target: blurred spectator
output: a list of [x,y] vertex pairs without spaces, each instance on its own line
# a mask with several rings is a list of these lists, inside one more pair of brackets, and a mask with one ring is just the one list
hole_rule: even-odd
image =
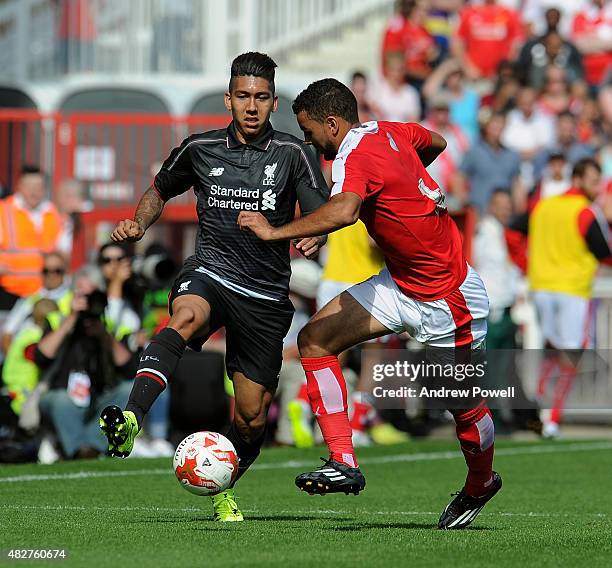
[[376,119],[376,118],[371,109],[368,100],[368,80],[366,75],[363,72],[357,71],[353,73],[351,80],[351,84],[350,88],[355,96],[358,106],[359,119],[361,123],[367,122]]
[[505,125],[504,115],[493,113],[483,127],[483,132],[481,137],[470,149],[464,157],[461,166],[461,175],[457,176],[457,182],[452,191],[458,200],[466,200],[484,214],[493,191],[500,187],[511,187],[515,196],[520,192],[519,188],[520,158],[519,154],[503,146],[501,140],[501,135]]
[[[612,251],[610,247],[608,223],[611,221],[609,203],[602,209],[594,202],[598,197],[601,189],[601,169],[595,161],[586,159],[578,162],[573,168],[571,188],[563,194],[539,201],[529,216],[528,225],[529,246],[528,261],[528,278],[541,325],[546,348],[558,350],[580,350],[590,347],[589,328],[588,324],[593,281],[599,262],[612,264]],[[558,434],[562,412],[576,376],[577,352],[564,351],[557,360],[560,372],[555,388],[550,415],[545,422],[543,435],[555,438]],[[540,377],[538,391],[541,396],[546,392],[547,383],[551,376],[551,366],[548,362]]]
[[529,28],[530,35],[536,36],[542,36],[548,31],[552,29],[558,30],[563,37],[569,37],[572,28],[572,24],[575,14],[581,10],[587,4],[589,0],[525,0],[522,9],[523,20]]
[[421,106],[419,94],[415,88],[404,82],[403,59],[401,53],[387,53],[387,69],[386,76],[381,78],[380,82],[370,94],[370,107],[374,112],[378,119],[391,121],[408,122],[418,121],[421,116]]
[[64,230],[59,241],[58,248],[69,260],[73,250],[73,242],[78,236],[81,227],[80,214],[92,210],[93,204],[85,199],[83,185],[80,181],[70,178],[62,181],[58,186],[55,193],[55,202],[62,217]]
[[521,174],[528,187],[533,184],[533,166],[531,162],[541,150],[554,144],[556,134],[554,119],[538,110],[536,106],[536,93],[531,87],[523,87],[517,95],[517,108],[508,113],[506,125],[502,134],[502,141],[506,147],[519,153],[522,160]]
[[565,155],[561,153],[550,153],[548,159],[548,161],[541,174],[541,178],[530,198],[530,208],[532,208],[539,199],[547,198],[564,193],[571,187],[571,180],[570,175],[571,171],[571,167],[566,160]]
[[2,379],[9,391],[11,399],[11,407],[15,415],[19,416],[25,400],[38,384],[40,373],[39,367],[27,357],[27,349],[40,341],[47,321],[47,316],[59,308],[53,300],[42,298],[33,303],[31,317],[17,332],[8,350],[2,369]]
[[1,345],[3,353],[8,353],[9,346],[13,338],[29,320],[33,313],[34,307],[41,299],[49,299],[56,303],[62,315],[69,315],[72,297],[72,293],[66,275],[66,260],[59,252],[52,252],[44,255],[42,273],[43,286],[32,295],[19,299],[10,312],[4,324],[2,331]]
[[36,292],[42,285],[41,273],[43,265],[42,253],[56,250],[62,230],[61,218],[55,206],[45,198],[45,181],[41,170],[34,166],[23,166],[14,194],[0,201],[0,309],[4,310],[11,309],[19,297],[27,296]]
[[105,328],[103,319],[106,296],[96,285],[87,268],[74,276],[74,295],[71,312],[58,326],[49,326],[40,341],[31,351],[31,357],[43,371],[43,379],[48,385],[48,391],[41,396],[40,403],[41,413],[49,420],[57,434],[65,458],[93,457],[107,450],[106,440],[100,435],[98,421],[99,414],[104,407],[110,404],[125,405],[131,388],[131,381],[124,381],[123,377],[132,377],[136,370],[136,363],[129,349]]
[[521,86],[513,65],[510,61],[503,60],[498,65],[495,85],[491,94],[483,96],[481,103],[482,107],[489,107],[494,112],[498,112],[505,113],[514,108],[516,98]]
[[488,293],[490,307],[487,337],[487,349],[511,349],[516,346],[515,337],[517,328],[512,319],[510,312],[518,293],[521,276],[520,270],[511,260],[506,242],[505,228],[509,225],[513,212],[511,193],[502,189],[495,189],[492,194],[488,207],[488,214],[479,221],[474,241],[473,256],[474,266],[482,278]]
[[430,4],[429,0],[399,0],[397,7],[397,13],[390,21],[384,34],[382,52],[382,59],[384,74],[388,74],[388,54],[398,52],[402,54],[403,66],[403,74],[406,80],[419,90],[425,80],[432,70],[432,63],[436,60],[438,53],[435,40],[427,30],[425,24]]
[[600,146],[605,138],[605,134],[603,130],[603,125],[601,121],[601,114],[598,102],[594,99],[587,97],[580,104],[580,109],[577,115],[577,137],[578,141],[595,146]]
[[[430,110],[424,123],[425,127],[443,136],[447,143],[446,149],[427,169],[431,176],[447,191],[456,184],[455,179],[458,173],[462,158],[469,148],[470,144],[468,137],[461,128],[451,123],[450,118],[448,97],[444,94],[439,94],[430,101]],[[448,205],[449,209],[453,209],[449,200]]]
[[436,68],[426,81],[423,87],[423,94],[426,99],[431,99],[440,92],[448,97],[450,112],[450,119],[452,123],[461,128],[472,142],[478,137],[478,115],[480,104],[480,98],[477,92],[466,84],[463,72],[460,65],[453,59],[447,59]]
[[538,108],[544,113],[554,117],[565,111],[569,110],[571,102],[571,96],[570,87],[564,69],[555,65],[551,65],[546,68],[544,85],[538,98]]
[[588,144],[581,143],[577,139],[577,129],[575,117],[569,112],[564,112],[559,115],[557,123],[557,134],[556,141],[545,148],[537,155],[534,161],[534,174],[536,179],[540,177],[545,167],[549,162],[552,155],[562,155],[567,163],[570,170],[579,160],[586,158],[593,157],[595,153],[594,147]]
[[140,319],[134,310],[125,294],[126,284],[132,275],[131,261],[126,248],[123,244],[110,242],[100,248],[98,255],[98,262],[106,287],[106,294],[108,298],[108,305],[106,311],[106,321],[115,336],[122,338],[133,334],[140,329]]
[[582,53],[586,79],[591,86],[599,86],[609,77],[612,70],[612,3],[606,0],[591,0],[574,18],[572,29],[572,38],[578,48]]
[[523,38],[522,26],[519,15],[516,11],[499,5],[496,0],[484,0],[482,5],[468,5],[461,10],[458,29],[453,39],[452,48],[453,54],[462,64],[468,78],[473,80],[482,79],[493,79],[498,65],[503,60],[514,59],[520,43]]
[[456,14],[463,5],[463,0],[431,0],[431,6],[428,15],[426,19],[425,26],[434,39],[438,48],[438,60],[444,60],[448,56],[450,49],[450,41],[452,34],[453,24]]
[[518,60],[517,67],[520,71],[520,77],[523,82],[536,89],[544,87],[547,71],[552,64],[564,70],[566,79],[571,83],[581,80],[584,75],[581,54],[573,44],[563,39],[557,30],[550,30],[544,36],[528,42],[522,47]]

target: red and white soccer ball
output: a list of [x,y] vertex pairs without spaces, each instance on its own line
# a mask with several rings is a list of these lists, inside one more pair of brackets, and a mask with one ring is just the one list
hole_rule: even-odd
[[214,495],[228,488],[236,478],[238,471],[238,456],[232,443],[220,433],[203,431],[194,433],[186,437],[178,446],[174,456],[173,464],[175,473],[180,483],[188,491],[199,496]]

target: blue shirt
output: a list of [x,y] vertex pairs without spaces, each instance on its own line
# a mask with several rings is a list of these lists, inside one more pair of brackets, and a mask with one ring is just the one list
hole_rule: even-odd
[[520,157],[518,153],[504,147],[495,149],[480,138],[465,155],[461,166],[461,170],[469,180],[470,186],[470,203],[479,209],[480,213],[484,215],[493,190],[502,189],[510,190],[515,178],[519,175],[520,165]]

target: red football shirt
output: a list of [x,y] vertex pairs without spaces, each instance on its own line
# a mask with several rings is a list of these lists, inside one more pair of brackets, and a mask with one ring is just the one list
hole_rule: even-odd
[[438,185],[428,174],[416,152],[431,145],[431,133],[418,124],[372,121],[350,131],[343,141],[332,167],[333,195],[343,192],[353,192],[363,199],[360,216],[370,234],[384,254],[387,267],[396,284],[406,295],[419,301],[432,301],[446,297],[463,283],[467,274],[467,263],[463,253],[461,236],[457,227],[446,211],[443,202],[443,194]]
[[498,65],[501,61],[509,59],[513,45],[522,38],[523,32],[519,14],[513,10],[497,5],[482,5],[462,8],[457,34],[464,43],[467,57],[480,71],[485,78],[494,76]]
[[400,52],[404,54],[406,68],[407,72],[411,70],[423,72],[428,72],[432,69],[429,62],[430,52],[436,45],[433,37],[424,26],[418,25],[405,18],[397,16],[391,19],[384,36],[383,41],[382,55],[383,59],[382,64],[384,70],[386,63],[385,58],[388,53],[393,52]]
[[[612,5],[608,4],[601,9],[591,6],[585,10],[577,14],[573,22],[572,29],[573,38],[577,38],[583,35],[589,36],[594,35],[604,39],[612,38]],[[583,59],[586,79],[591,85],[599,85],[606,77],[607,72],[612,69],[612,51],[603,51],[583,55]]]

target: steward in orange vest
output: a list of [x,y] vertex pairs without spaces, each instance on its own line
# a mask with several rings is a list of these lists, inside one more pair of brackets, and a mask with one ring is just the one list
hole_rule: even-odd
[[34,167],[28,167],[23,170],[14,194],[0,201],[0,286],[9,294],[20,297],[29,296],[42,287],[42,281],[43,253],[55,250],[62,232],[62,222],[60,214],[52,203],[44,198],[45,193],[44,180],[41,172]]

